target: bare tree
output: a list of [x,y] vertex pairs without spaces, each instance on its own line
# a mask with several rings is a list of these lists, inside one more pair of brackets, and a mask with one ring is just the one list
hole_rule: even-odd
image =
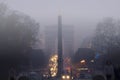
[[116,23],[114,19],[111,18],[107,18],[102,21],[103,22],[98,23],[97,27],[96,28],[96,29],[92,43],[93,43],[93,47],[97,52],[102,53],[109,53],[109,50],[113,47],[115,46],[116,40]]
[[0,74],[2,74],[1,76],[5,77],[2,79],[5,80],[7,79],[3,79],[6,78],[7,78],[8,70],[9,72],[10,68],[18,69],[22,64],[23,64],[27,65],[29,60],[28,59],[28,55],[25,55],[29,52],[28,51],[32,45],[33,45],[36,40],[36,36],[39,30],[39,24],[37,22],[27,15],[24,14],[17,11],[15,11],[8,9],[6,5],[2,3],[0,3],[0,64],[1,62]]

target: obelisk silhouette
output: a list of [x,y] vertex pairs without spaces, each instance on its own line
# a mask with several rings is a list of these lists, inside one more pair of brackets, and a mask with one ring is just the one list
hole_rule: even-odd
[[62,40],[62,16],[60,14],[58,17],[58,68],[57,77],[60,78],[61,78],[63,71],[63,53]]

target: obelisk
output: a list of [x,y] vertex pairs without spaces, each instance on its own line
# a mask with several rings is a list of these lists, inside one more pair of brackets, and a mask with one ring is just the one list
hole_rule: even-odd
[[62,40],[62,16],[60,14],[58,17],[58,68],[57,77],[60,78],[61,78],[63,71],[63,53]]

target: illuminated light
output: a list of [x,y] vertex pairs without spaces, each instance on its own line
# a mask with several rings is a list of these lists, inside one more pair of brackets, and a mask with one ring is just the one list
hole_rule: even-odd
[[47,76],[45,75],[44,73],[43,77]]
[[58,55],[54,55],[55,58],[58,58]]
[[74,79],[73,76],[72,79]]
[[88,70],[88,68],[85,68],[85,70]]
[[51,57],[51,61],[54,61],[53,57],[52,59]]
[[91,62],[94,62],[94,60],[91,60]]
[[85,63],[86,61],[85,60],[81,60],[80,63]]
[[70,76],[67,75],[66,78],[69,79],[70,79]]
[[65,79],[65,76],[63,74],[62,79]]
[[54,69],[55,68],[51,68],[50,71],[53,71]]
[[52,77],[55,77],[56,75],[56,73],[54,73],[53,72]]
[[56,73],[53,73],[53,75],[56,75]]
[[88,68],[79,68],[81,69],[77,69],[80,70],[88,70]]
[[58,68],[57,70],[58,62],[57,64],[58,56],[59,55],[54,54],[56,55],[52,55],[49,60],[49,66],[51,77],[55,77],[57,73]]

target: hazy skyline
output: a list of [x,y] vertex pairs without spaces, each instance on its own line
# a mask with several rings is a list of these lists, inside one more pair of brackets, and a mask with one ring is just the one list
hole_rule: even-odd
[[[30,15],[32,17],[38,21],[40,21],[42,25],[43,24],[47,22],[51,22],[50,23],[54,24],[56,20],[56,15],[57,17],[60,13],[64,18],[64,22],[66,23],[73,22],[72,24],[74,24],[75,21],[81,20],[85,21],[83,20],[89,20],[100,19],[104,17],[118,17],[116,18],[120,17],[120,9],[119,11],[120,4],[120,0],[7,0],[3,2],[7,3],[10,8],[16,10],[23,12],[26,14]],[[53,21],[50,20],[53,19]]]
[[6,3],[10,9],[17,10],[26,14],[30,16],[36,20],[38,22],[39,22],[41,27],[47,26],[50,25],[56,25],[57,23],[57,17],[60,13],[62,15],[63,19],[63,24],[72,25],[75,27],[76,33],[76,37],[80,37],[75,41],[77,42],[81,41],[81,38],[90,33],[93,32],[94,29],[97,22],[101,20],[105,17],[109,17],[118,18],[116,19],[120,18],[120,8],[119,10],[120,4],[120,0],[0,0]]

